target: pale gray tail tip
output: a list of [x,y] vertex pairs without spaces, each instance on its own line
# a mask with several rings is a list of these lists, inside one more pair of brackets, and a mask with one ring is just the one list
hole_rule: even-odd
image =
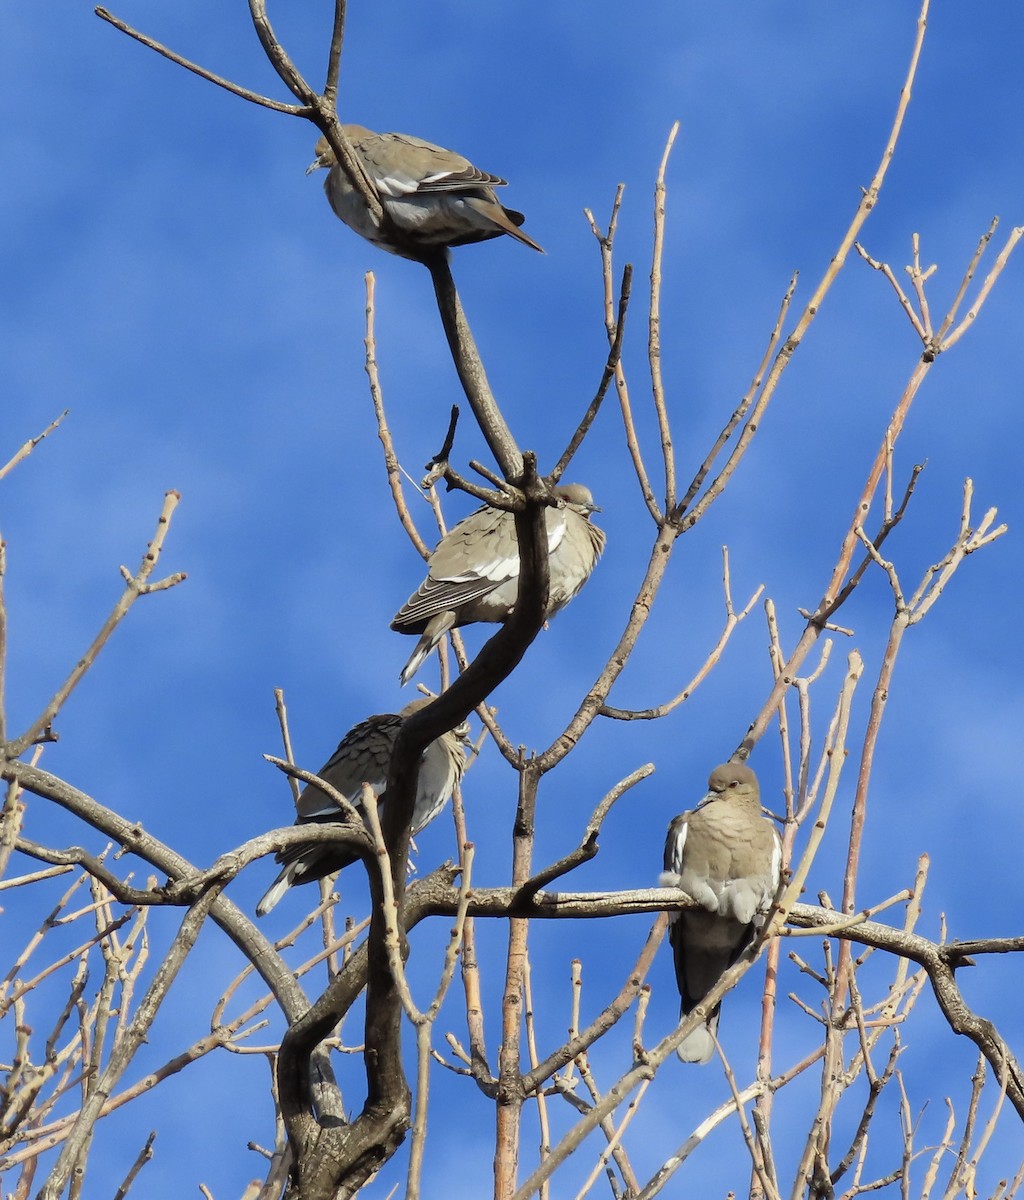
[[429,642],[425,644],[421,641],[416,647],[400,674],[400,682],[402,686],[406,685],[416,673],[433,646]]
[[708,1027],[702,1024],[685,1038],[676,1049],[676,1054],[682,1062],[691,1063],[702,1065],[710,1062],[714,1055],[714,1042]]
[[288,881],[284,879],[278,879],[271,886],[256,906],[255,913],[257,917],[264,917],[275,907],[288,889],[289,885]]

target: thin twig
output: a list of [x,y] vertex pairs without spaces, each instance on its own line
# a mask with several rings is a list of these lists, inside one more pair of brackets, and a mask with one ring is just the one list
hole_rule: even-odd
[[23,444],[7,463],[0,467],[0,481],[32,452],[37,445],[41,442],[51,433],[57,429],[62,422],[69,414],[70,410],[65,409],[40,433]]
[[289,104],[273,100],[234,83],[185,58],[134,28],[102,7],[94,9],[96,15],[133,39],[187,70],[243,99],[275,111],[300,116],[308,116],[313,111],[308,104]]
[[155,533],[134,576],[121,568],[126,584],[125,590],[89,647],[38,717],[21,736],[13,740],[6,749],[10,757],[19,757],[37,740],[52,738],[52,724],[66,701],[91,667],[111,635],[139,597],[177,585],[186,578],[185,573],[177,573],[157,582],[149,582],[158,563],[174,512],[180,499],[178,491],[168,491],[165,496]]

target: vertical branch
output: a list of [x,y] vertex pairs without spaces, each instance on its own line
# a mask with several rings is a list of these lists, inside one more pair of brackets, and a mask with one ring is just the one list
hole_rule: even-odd
[[[285,761],[290,765],[295,765],[283,689],[275,687],[274,691],[275,703],[275,711],[278,718],[282,739]],[[299,780],[290,773],[287,777],[293,796],[293,802],[297,803],[300,793]]]
[[[520,1042],[529,921],[524,918],[512,918],[509,922],[507,959],[502,1008],[502,1039],[498,1057],[498,1093],[495,1162],[495,1200],[507,1200],[514,1195],[516,1188],[524,1091],[521,1070]],[[535,760],[521,760],[519,798],[513,834],[512,887],[520,887],[530,878],[535,830],[535,809],[540,774]]]
[[336,111],[337,103],[338,80],[340,71],[340,62],[343,44],[346,13],[346,0],[335,0],[335,12],[329,54],[327,72],[323,96],[326,102],[332,110]]
[[781,1200],[774,1176],[774,1164],[771,1157],[770,1150],[760,1138],[756,1138],[749,1124],[734,1073],[715,1034],[711,1033],[732,1097],[742,1136],[752,1163],[756,1179],[751,1188],[751,1196],[766,1196],[770,1200]]
[[417,1081],[414,1124],[407,1179],[406,1200],[419,1200],[421,1193],[423,1154],[425,1146],[431,1039],[431,1023],[424,1021],[416,1024]]
[[[660,522],[662,518],[644,462],[634,422],[625,371],[619,354],[614,361],[614,376],[628,449],[646,506],[655,522]],[[610,347],[614,345],[616,333],[615,311],[613,301],[613,244],[624,187],[621,183],[617,189],[607,232],[602,233],[591,212],[586,210],[588,221],[600,247],[604,293],[605,327]]]
[[[26,803],[21,799],[22,789],[17,781],[11,781],[8,786],[3,806],[0,810],[0,880],[5,875],[10,856],[13,851],[22,827]],[[30,763],[33,767],[37,765],[44,748],[40,745],[34,748]],[[2,988],[0,988],[0,1000],[2,1000]]]
[[797,902],[802,892],[811,866],[823,839],[839,784],[846,753],[846,739],[854,694],[863,672],[863,661],[858,651],[854,650],[848,656],[848,668],[841,687],[830,733],[833,739],[828,755],[828,778],[817,816],[801,857],[781,898],[777,900],[766,924],[764,939],[773,936],[783,925],[793,904]]
[[[547,491],[537,476],[535,456],[525,456],[523,473],[524,509],[514,513],[521,565],[519,597],[513,616],[485,645],[468,670],[438,699],[403,722],[391,759],[387,787],[388,802],[381,821],[384,844],[390,859],[390,885],[400,905],[400,926],[408,899],[405,885],[415,788],[421,756],[427,745],[470,713],[502,679],[514,669],[543,624],[549,585],[545,516]],[[367,1100],[362,1113],[337,1139],[326,1128],[313,1133],[323,1141],[323,1150],[310,1165],[309,1175],[345,1182],[346,1187],[360,1186],[373,1164],[395,1152],[409,1126],[410,1092],[404,1073],[401,1050],[402,999],[390,959],[384,888],[380,872],[368,872],[372,911],[366,957],[365,1067],[367,1078]],[[287,1057],[282,1044],[282,1062],[287,1058],[289,1089],[295,1085],[290,1073],[303,1070],[301,1059],[333,1012],[329,1007],[290,1042]],[[303,1120],[292,1108],[293,1122]]]
[[[7,622],[4,592],[4,579],[6,568],[6,544],[0,534],[0,745],[6,740],[5,698],[5,685],[7,642]],[[2,479],[22,461],[51,433],[56,430],[71,410],[65,409],[42,432],[26,441],[5,465],[0,466],[0,479]]]
[[[6,545],[0,533],[0,745],[6,742],[6,672],[7,650],[7,618],[4,588],[4,581],[6,570]],[[2,864],[0,864],[0,874],[2,874]]]
[[521,477],[523,469],[522,455],[493,396],[471,331],[462,308],[446,255],[440,252],[426,261],[432,280],[442,322],[460,381],[485,439],[507,480],[514,481]]
[[[861,754],[844,879],[843,911],[853,913],[855,904],[855,890],[871,775],[884,712],[891,690],[896,661],[906,630],[924,617],[938,598],[946,584],[969,553],[1001,535],[1005,527],[990,529],[995,519],[995,510],[988,510],[976,531],[970,527],[970,504],[973,492],[971,481],[966,480],[957,538],[946,556],[927,571],[921,584],[908,601],[905,597],[895,566],[882,558],[861,527],[856,527],[857,534],[871,557],[887,575],[894,602],[895,610],[872,699]],[[851,954],[849,943],[843,941],[840,951],[837,1003],[841,1005],[845,997],[843,987]]]
[[652,385],[653,400],[660,433],[665,475],[665,512],[672,512],[676,502],[676,484],[675,457],[670,424],[666,407],[661,365],[660,308],[664,238],[666,185],[665,178],[669,156],[679,129],[679,122],[675,121],[670,131],[656,178],[654,218],[654,244],[652,258],[649,323],[648,354]]
[[[319,912],[323,946],[326,957],[328,981],[338,972],[338,964],[335,949],[337,939],[334,921],[335,908],[330,898],[334,876],[329,876],[319,880],[320,902]],[[275,701],[275,710],[278,718],[282,739],[285,762],[292,766],[296,766],[294,757],[283,690],[277,687],[274,691]],[[295,775],[286,774],[291,790],[294,804],[298,805],[300,790],[299,780]]]
[[[534,999],[532,985],[532,969],[527,955],[524,963],[523,980],[523,992],[525,1004],[524,1021],[528,1052],[531,1071],[536,1069],[540,1062],[537,1050]],[[542,1162],[550,1151],[551,1142],[550,1133],[550,1125],[546,1097],[542,1088],[536,1088],[532,1094],[536,1103],[540,1137],[539,1158]],[[549,1181],[545,1181],[540,1191],[539,1200],[550,1200]],[[578,960],[574,960],[574,966],[578,966]]]
[[[781,951],[781,940],[775,937],[769,944],[766,952],[765,979],[761,1002],[761,1019],[755,1077],[762,1088],[755,1101],[755,1123],[759,1136],[754,1146],[750,1187],[751,1200],[757,1200],[766,1194],[762,1183],[766,1170],[761,1148],[769,1140],[773,1093],[767,1085],[771,1079],[773,1031],[777,1000],[778,969]],[[791,757],[787,710],[784,697],[777,714],[783,760],[787,818],[786,833],[792,835],[793,794]],[[777,677],[785,659],[781,647],[774,603],[767,599],[765,606],[769,635],[769,650],[773,674]],[[788,863],[792,845],[783,848],[783,868]]]
[[[885,708],[890,694],[894,669],[903,637],[909,625],[909,615],[905,610],[897,613],[892,623],[870,706],[867,728],[862,746],[853,811],[851,817],[850,835],[843,890],[843,912],[854,912],[856,882],[859,869],[860,851],[866,817],[866,806],[872,768]],[[849,943],[844,942],[840,950],[849,954]],[[841,957],[840,966],[845,967]]]
[[[471,1070],[478,1081],[489,1077],[487,1062],[479,967],[476,951],[475,926],[473,918],[467,917],[462,931],[461,970],[469,1046],[469,1059]],[[460,865],[464,871],[466,847],[469,840],[460,785],[456,785],[453,793],[452,806],[457,842],[460,848]]]
[[[375,322],[375,276],[373,272],[367,272],[364,278],[366,290],[365,365],[380,440],[383,450],[388,483],[400,522],[411,542],[425,560],[429,557],[430,549],[419,533],[407,506],[402,489],[402,471],[386,417],[376,355]],[[441,535],[445,532],[436,503],[436,493],[431,486],[429,497],[439,521]]]

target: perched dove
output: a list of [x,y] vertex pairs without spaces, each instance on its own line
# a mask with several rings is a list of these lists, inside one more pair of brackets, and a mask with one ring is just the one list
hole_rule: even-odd
[[[513,513],[484,506],[453,527],[437,545],[429,557],[427,578],[394,617],[390,628],[401,633],[422,635],[399,677],[404,685],[411,679],[425,658],[450,629],[476,622],[504,622],[511,614],[517,601],[520,565]],[[605,545],[605,533],[588,519],[591,513],[599,510],[586,486],[570,484],[553,489],[565,506],[545,509],[550,575],[547,617],[555,615],[574,597],[588,579]]]
[[329,168],[324,189],[334,213],[350,228],[382,249],[406,258],[416,258],[415,250],[464,245],[506,234],[542,253],[542,248],[518,228],[525,219],[522,213],[503,207],[493,190],[507,181],[478,169],[462,156],[410,135],[395,133],[377,134],[359,125],[341,126],[377,192],[383,209],[409,245],[396,246],[372,215],[324,136],[315,146],[316,159],[307,169],[307,174],[319,168]]
[[[383,804],[391,755],[404,717],[431,703],[429,698],[420,698],[405,707],[400,714],[374,715],[350,729],[318,774],[362,813],[361,792],[363,783],[367,783]],[[463,774],[469,730],[465,722],[428,745],[421,759],[411,832],[414,836],[439,814]],[[290,887],[317,880],[355,862],[356,855],[338,843],[319,844],[312,842],[284,849],[275,858],[285,866],[256,907],[257,917],[267,915]],[[306,786],[298,797],[296,824],[339,822],[343,815],[328,795],[313,785]]]
[[[669,937],[673,948],[676,977],[681,999],[681,1018],[691,1012],[750,944],[774,898],[780,880],[781,842],[773,824],[761,816],[758,782],[752,769],[739,763],[727,763],[715,768],[709,779],[709,791],[697,807],[674,818],[668,829],[660,885],[682,888],[701,906],[672,914]],[[707,1063],[715,1050],[711,1034],[717,1032],[720,1006],[716,1005],[702,1024],[685,1038],[676,1051],[684,1062]]]

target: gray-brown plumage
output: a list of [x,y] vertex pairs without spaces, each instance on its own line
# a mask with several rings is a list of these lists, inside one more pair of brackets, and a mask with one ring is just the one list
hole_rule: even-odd
[[477,242],[506,234],[542,253],[542,248],[518,228],[525,221],[522,213],[503,207],[493,190],[507,181],[478,169],[462,156],[412,136],[398,133],[377,134],[359,125],[349,124],[341,126],[376,190],[383,209],[408,244],[396,245],[381,228],[335,155],[325,136],[315,144],[316,159],[306,171],[328,168],[324,189],[333,211],[350,228],[382,249],[407,258],[415,258],[417,249],[428,250]]
[[[366,783],[383,804],[391,756],[404,718],[431,702],[429,697],[414,700],[398,714],[374,715],[350,729],[318,775],[349,801],[363,816],[362,787]],[[463,774],[469,730],[465,722],[429,744],[421,758],[411,832],[414,836],[440,813]],[[276,861],[285,865],[256,908],[258,917],[269,913],[290,887],[317,880],[350,865],[358,856],[341,844],[311,842],[287,848],[276,855]],[[328,794],[313,785],[307,785],[298,796],[296,824],[340,822],[344,818]]]
[[[390,628],[401,633],[422,635],[400,676],[402,684],[407,683],[430,652],[450,629],[476,622],[505,622],[513,611],[518,594],[520,563],[513,513],[485,506],[455,525],[436,546],[429,559],[427,578],[394,617]],[[553,489],[564,505],[545,509],[550,575],[547,617],[555,615],[576,595],[591,574],[605,544],[605,534],[588,519],[598,509],[588,488],[574,483]]]
[[[708,793],[696,808],[674,818],[668,829],[660,884],[683,889],[701,906],[672,914],[669,937],[673,948],[676,977],[681,999],[681,1018],[693,1010],[751,942],[777,892],[781,868],[781,841],[772,823],[761,816],[758,782],[752,769],[740,763],[727,763],[715,768],[710,777]],[[685,1038],[676,1051],[684,1062],[707,1063],[714,1054],[711,1033],[717,1031],[720,1006],[716,1005],[705,1022]]]

